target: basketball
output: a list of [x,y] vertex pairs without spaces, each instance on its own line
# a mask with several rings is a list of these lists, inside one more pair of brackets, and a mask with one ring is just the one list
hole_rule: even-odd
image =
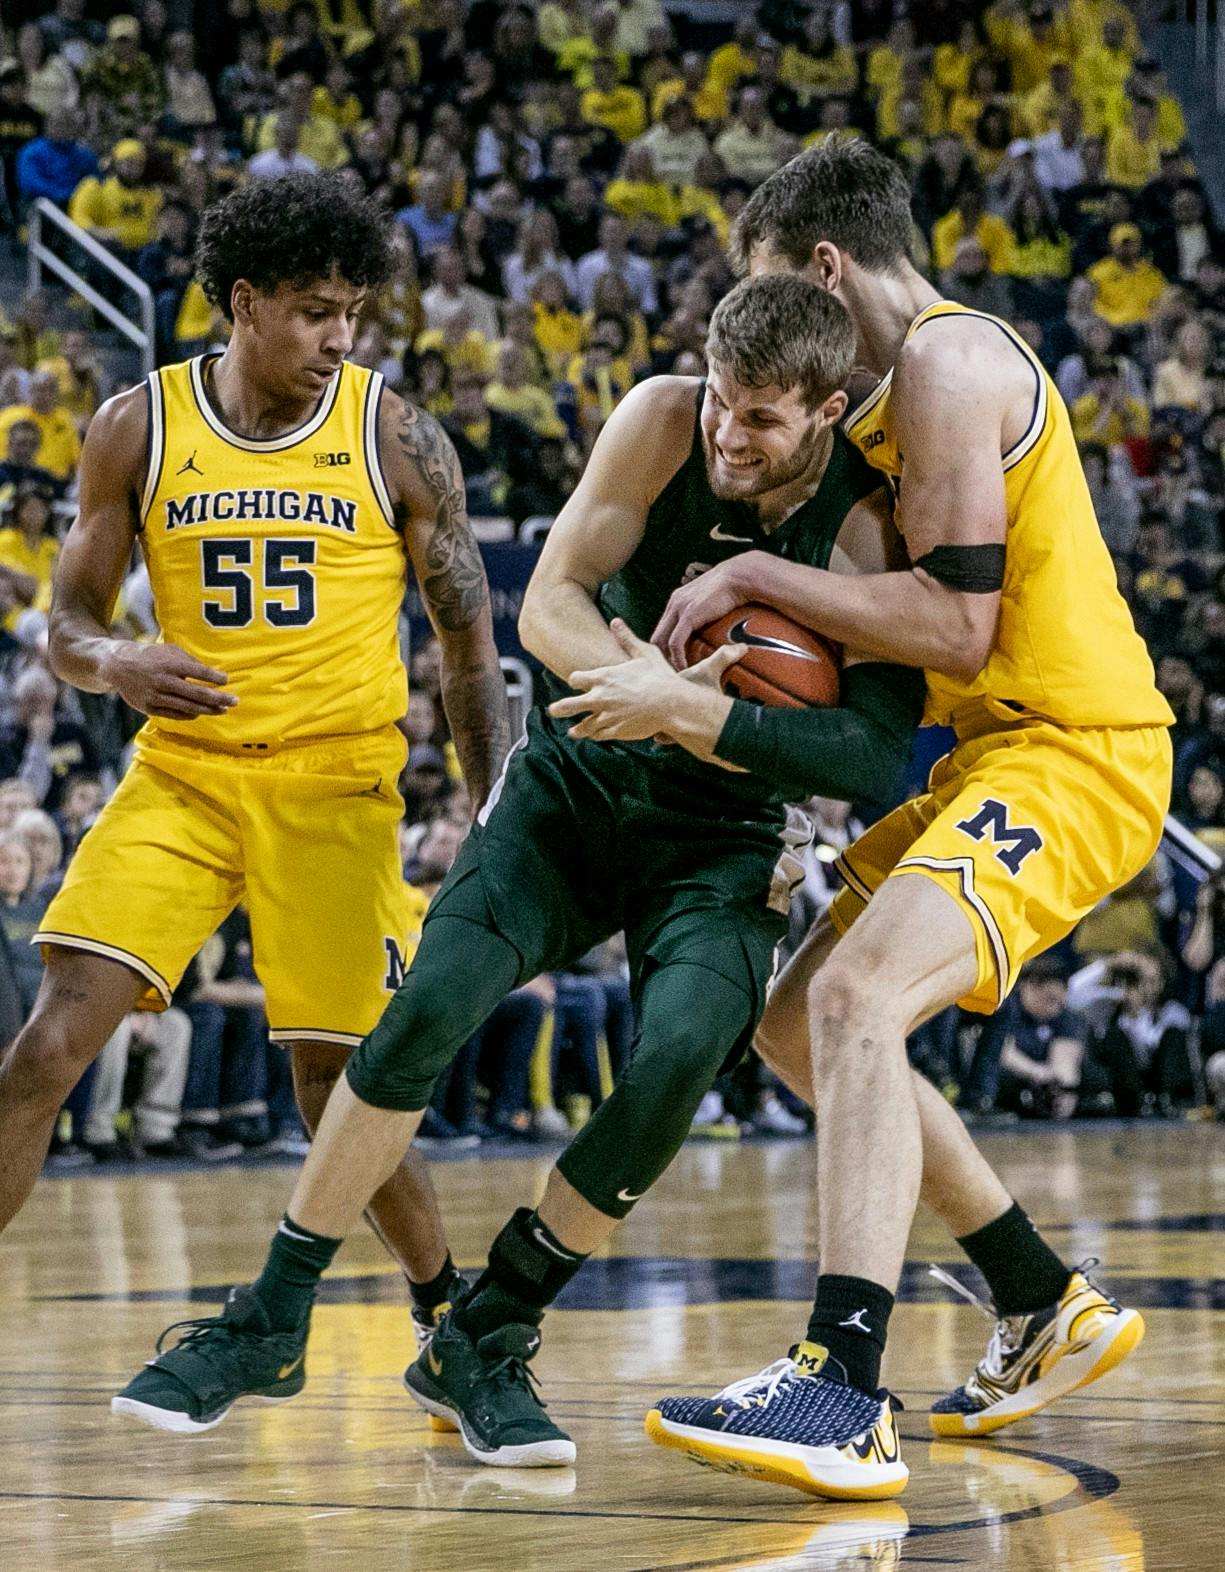
[[733,696],[777,707],[833,707],[839,702],[841,647],[775,609],[759,604],[743,604],[706,625],[690,638],[686,651],[689,665],[695,664],[725,644],[746,644],[748,652],[722,675],[722,689]]

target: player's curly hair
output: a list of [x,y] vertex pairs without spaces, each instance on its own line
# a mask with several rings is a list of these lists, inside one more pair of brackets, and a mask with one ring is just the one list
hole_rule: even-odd
[[386,281],[392,270],[391,225],[386,213],[348,179],[334,174],[303,173],[255,181],[228,194],[202,215],[195,253],[196,272],[207,299],[232,320],[231,295],[236,280],[245,279],[261,291],[271,292],[283,283],[300,286],[337,276],[352,286],[375,287]]

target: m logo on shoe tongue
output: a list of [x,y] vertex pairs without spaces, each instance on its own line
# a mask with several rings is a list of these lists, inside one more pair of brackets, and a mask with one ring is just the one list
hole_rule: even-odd
[[828,1350],[822,1345],[806,1342],[798,1346],[793,1357],[798,1368],[804,1375],[818,1375],[824,1367],[829,1357]]

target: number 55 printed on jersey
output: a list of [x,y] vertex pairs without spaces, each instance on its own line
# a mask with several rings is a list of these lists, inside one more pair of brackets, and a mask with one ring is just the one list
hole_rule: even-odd
[[219,591],[219,598],[204,597],[201,610],[205,621],[214,628],[233,629],[249,627],[256,615],[257,600],[261,618],[273,627],[305,627],[313,621],[316,614],[315,581],[312,570],[316,559],[316,542],[312,539],[266,538],[262,543],[262,565],[255,569],[256,542],[249,538],[201,540],[202,583],[204,591]]

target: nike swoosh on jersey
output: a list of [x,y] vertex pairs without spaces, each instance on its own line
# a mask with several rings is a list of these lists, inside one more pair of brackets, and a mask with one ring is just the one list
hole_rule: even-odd
[[817,662],[820,657],[786,640],[755,634],[749,631],[747,618],[740,620],[728,633],[728,642],[742,644],[747,646],[773,650],[780,653],[788,654],[800,659]]
[[754,544],[754,538],[737,536],[723,531],[721,525],[717,524],[709,532],[710,538],[717,541],[746,544]]

